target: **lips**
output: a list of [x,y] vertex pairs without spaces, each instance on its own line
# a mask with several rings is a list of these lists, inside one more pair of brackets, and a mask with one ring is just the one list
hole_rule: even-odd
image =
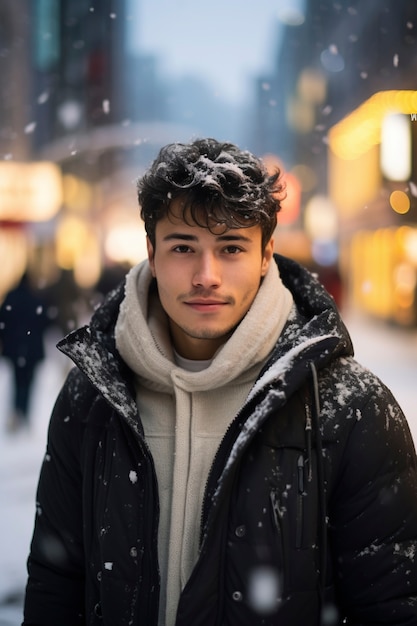
[[183,303],[186,305],[196,311],[210,313],[216,312],[220,310],[229,303],[224,301],[212,300],[205,300],[202,299],[198,300],[187,301]]

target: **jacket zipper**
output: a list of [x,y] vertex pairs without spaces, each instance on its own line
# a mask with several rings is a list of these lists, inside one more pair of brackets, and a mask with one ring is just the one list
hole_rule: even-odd
[[[245,418],[242,418],[243,414],[248,410],[249,405],[244,405],[226,429],[221,442],[216,452],[212,463],[209,472],[205,485],[200,517],[200,549],[202,545],[204,536],[204,527],[208,517],[208,502],[209,488],[213,480],[214,475],[219,474],[218,469],[223,468],[229,458],[230,448],[228,450],[227,442],[233,445],[240,431],[239,426],[240,423],[245,424]],[[240,422],[240,417],[243,420]],[[226,446],[226,452],[224,450]]]
[[200,540],[199,544],[201,549],[204,535],[204,530],[205,520],[207,516],[207,510],[208,490],[212,475],[214,474],[214,468],[221,462],[223,466],[225,464],[220,461],[220,452],[224,443],[226,439],[230,434],[237,420],[237,418],[229,424],[229,425],[216,452],[212,463],[209,472],[205,485],[203,493],[203,498],[200,515]]
[[302,454],[298,456],[297,463],[297,484],[298,488],[297,499],[296,524],[296,547],[299,548],[302,546],[303,524],[303,512],[305,489],[305,464],[304,457]]
[[[148,458],[148,462],[150,465],[151,478],[153,485],[153,498],[152,507],[153,515],[148,532],[150,536],[150,549],[152,553],[146,564],[147,569],[151,572],[153,568],[152,563],[156,563],[156,579],[151,574],[150,579],[150,586],[155,589],[152,594],[148,594],[147,605],[147,614],[151,621],[150,623],[157,623],[159,614],[160,588],[160,574],[158,558],[158,551],[157,538],[155,543],[154,539],[155,529],[155,520],[158,527],[159,519],[159,511],[156,510],[155,501],[159,503],[159,495],[153,459],[150,449],[145,439],[137,433],[133,433],[142,451],[143,456]],[[148,489],[146,489],[145,497],[149,502],[149,496]],[[149,504],[145,503],[145,510],[149,509]],[[156,515],[158,515],[158,519],[154,520]]]

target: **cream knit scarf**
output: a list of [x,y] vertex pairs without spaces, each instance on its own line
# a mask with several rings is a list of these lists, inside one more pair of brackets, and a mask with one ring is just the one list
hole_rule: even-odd
[[[227,342],[218,350],[209,367],[204,371],[191,373],[184,371],[180,375],[185,385],[193,390],[203,390],[215,387],[222,387],[245,371],[264,361],[273,347],[287,319],[293,303],[292,295],[282,283],[276,263],[271,260],[271,265],[261,285],[257,295],[250,309]],[[127,277],[124,300],[121,305],[116,328],[116,345],[122,357],[133,371],[150,387],[172,387],[171,376],[175,363],[170,337],[167,318],[160,304],[156,294],[149,295],[150,285],[153,280],[147,260],[131,269]]]
[[116,326],[116,345],[122,357],[136,374],[137,402],[147,441],[153,455],[158,482],[160,503],[159,548],[159,562],[161,574],[161,603],[159,623],[168,626],[175,623],[175,614],[179,595],[189,576],[197,558],[203,492],[213,458],[228,425],[242,406],[262,367],[275,344],[289,315],[293,302],[292,296],[281,281],[276,263],[272,261],[251,308],[225,344],[219,349],[206,369],[196,372],[185,370],[176,364],[170,338],[168,321],[155,291],[151,289],[152,277],[147,260],[131,270],[127,277],[125,294]]

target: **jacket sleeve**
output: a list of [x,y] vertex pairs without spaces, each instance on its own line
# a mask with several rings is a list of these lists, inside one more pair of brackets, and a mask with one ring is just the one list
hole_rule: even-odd
[[28,562],[28,579],[26,591],[23,625],[53,626],[74,626],[85,623],[84,610],[84,566],[82,520],[82,478],[80,468],[80,418],[72,408],[76,406],[75,398],[81,394],[74,369],[69,375],[58,397],[50,420],[47,447],[41,470],[37,494],[35,525]]
[[352,424],[342,456],[338,481],[330,506],[330,538],[338,601],[348,625],[395,624],[417,625],[417,465],[413,442],[405,417],[390,391],[375,377],[365,381],[367,392],[357,399],[347,420]]

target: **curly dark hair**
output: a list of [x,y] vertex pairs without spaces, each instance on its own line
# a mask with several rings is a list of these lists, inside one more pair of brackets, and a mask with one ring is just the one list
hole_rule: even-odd
[[278,168],[273,175],[269,175],[262,161],[249,152],[240,149],[232,143],[223,143],[211,138],[196,140],[188,144],[173,143],[163,147],[149,169],[138,181],[137,186],[141,215],[145,225],[146,232],[153,246],[155,246],[155,231],[157,222],[169,214],[171,202],[178,197],[183,201],[182,210],[185,223],[194,224],[210,229],[223,225],[225,230],[260,225],[262,230],[262,244],[263,250],[273,233],[277,223],[277,214],[281,208],[281,201],[284,196],[284,188]]

